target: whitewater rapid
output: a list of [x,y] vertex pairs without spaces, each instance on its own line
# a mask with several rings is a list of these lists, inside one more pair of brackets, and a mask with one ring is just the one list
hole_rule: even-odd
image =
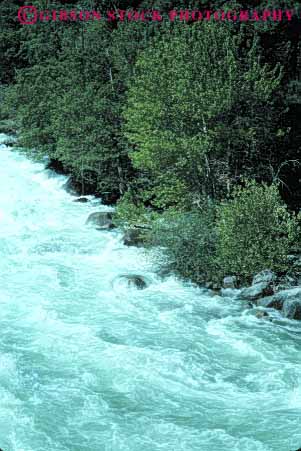
[[[273,321],[258,319],[236,299],[216,296],[171,277],[162,280],[156,275],[155,260],[141,249],[124,247],[119,230],[100,232],[84,224],[90,212],[111,210],[92,198],[88,204],[74,203],[74,198],[61,188],[66,178],[45,170],[42,163],[35,163],[4,145],[0,146],[0,447],[5,451],[292,451],[301,447],[301,323],[274,317]],[[115,282],[118,274],[144,274],[151,283],[146,290],[136,290]]]

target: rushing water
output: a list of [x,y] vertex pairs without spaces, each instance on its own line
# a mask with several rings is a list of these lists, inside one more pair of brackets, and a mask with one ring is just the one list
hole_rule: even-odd
[[[0,447],[5,451],[116,451],[289,451],[301,447],[301,329],[299,323],[276,318],[271,322],[257,319],[252,311],[244,308],[238,300],[217,296],[170,278],[163,281],[156,276],[151,261],[140,249],[123,247],[119,231],[100,232],[86,226],[85,221],[90,212],[108,209],[92,199],[88,204],[77,204],[61,187],[65,179],[45,171],[43,165],[35,163],[2,145],[0,149],[0,304]],[[116,276],[125,273],[137,273],[148,277],[151,283],[146,290],[136,290],[116,282]]]

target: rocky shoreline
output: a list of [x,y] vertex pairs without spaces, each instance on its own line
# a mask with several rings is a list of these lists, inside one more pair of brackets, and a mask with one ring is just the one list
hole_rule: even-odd
[[[280,277],[268,269],[262,271],[254,276],[251,285],[246,287],[240,287],[238,278],[235,276],[226,276],[223,280],[222,287],[211,282],[205,283],[205,288],[223,297],[234,297],[239,301],[244,302],[248,308],[256,308],[256,317],[261,318],[269,317],[269,312],[273,309],[280,311],[283,316],[288,319],[301,320],[301,255],[297,253],[288,256],[291,264],[291,273]],[[86,224],[91,226],[101,231],[108,230],[115,228],[113,212],[92,212],[87,219]],[[143,247],[143,228],[133,226],[124,231],[123,240],[123,245],[130,246]],[[76,196],[73,202],[85,203],[90,201],[85,196],[92,193],[90,187],[88,187],[88,192],[83,191],[74,181],[71,175],[64,186],[67,191]],[[5,124],[1,121],[1,132],[8,135],[3,144],[11,146],[17,146],[16,129],[14,123]],[[147,287],[147,282],[139,275],[122,275],[123,280],[127,281],[128,285],[139,289],[143,289]],[[62,170],[51,161],[45,168],[61,174]]]
[[[269,270],[262,271],[254,276],[251,285],[247,287],[237,288],[236,278],[229,276],[223,279],[223,287],[220,291],[221,296],[228,296],[231,294],[240,301],[245,302],[247,307],[256,308],[256,317],[264,317],[269,315],[269,310],[274,309],[280,311],[283,316],[288,319],[301,320],[301,286],[297,284],[297,268],[295,274],[295,277],[291,276],[278,277],[275,273]],[[295,255],[295,269],[301,265],[301,256]]]
[[[301,320],[301,286],[297,285],[299,281],[298,277],[301,270],[301,255],[289,255],[292,266],[292,275],[287,275],[280,277],[270,270],[264,270],[254,276],[250,286],[238,288],[238,279],[234,276],[228,276],[224,278],[222,289],[209,282],[206,287],[217,293],[223,297],[230,296],[245,303],[247,307],[256,308],[256,316],[260,318],[268,316],[271,309],[275,309],[281,312],[284,317],[290,319]],[[109,230],[115,227],[113,220],[114,214],[110,212],[93,212],[87,219],[86,223],[92,225],[99,230]],[[123,244],[130,246],[143,246],[143,242],[138,238],[142,230],[132,228],[125,231],[123,238]],[[134,285],[141,289],[147,286],[138,275],[133,278],[129,278],[129,284]]]

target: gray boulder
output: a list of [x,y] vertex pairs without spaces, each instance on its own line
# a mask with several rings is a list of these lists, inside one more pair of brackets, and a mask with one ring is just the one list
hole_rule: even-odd
[[235,276],[226,276],[223,280],[223,288],[227,289],[229,288],[233,289],[237,287],[237,277]]
[[94,226],[99,230],[106,230],[114,228],[113,219],[114,214],[111,212],[95,212],[90,214],[85,224],[89,224]]
[[262,282],[243,289],[242,290],[240,294],[240,298],[243,300],[254,302],[263,297],[268,296],[273,294],[273,288],[269,282]]
[[273,308],[279,310],[281,310],[284,302],[283,298],[277,294],[277,295],[265,297],[257,301],[257,305],[261,307],[268,308]]
[[257,303],[257,305],[262,307],[269,308],[274,308],[278,310],[282,310],[283,315],[287,318],[301,320],[301,287],[297,287],[290,289],[282,290],[274,295],[261,299]]
[[276,274],[269,270],[264,270],[254,276],[252,283],[252,285],[255,285],[261,283],[268,283],[270,284],[276,281]]
[[290,319],[301,320],[301,299],[286,299],[283,305],[282,312],[284,316],[285,317]]

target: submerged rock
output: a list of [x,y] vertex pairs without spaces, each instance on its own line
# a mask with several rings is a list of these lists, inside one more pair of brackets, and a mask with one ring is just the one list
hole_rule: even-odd
[[124,274],[119,276],[115,279],[115,283],[116,281],[125,282],[127,286],[128,287],[133,287],[141,290],[147,288],[149,284],[145,277],[140,275],[134,274]]
[[260,311],[262,310],[258,311],[257,311],[255,315],[256,317],[260,319],[263,318],[268,317],[268,313],[264,311]]
[[113,219],[114,213],[112,212],[95,212],[90,214],[86,222],[86,224],[90,224],[95,226],[99,230],[106,230],[114,228]]
[[85,197],[80,197],[78,198],[73,200],[73,202],[84,203],[86,203],[90,201]]

